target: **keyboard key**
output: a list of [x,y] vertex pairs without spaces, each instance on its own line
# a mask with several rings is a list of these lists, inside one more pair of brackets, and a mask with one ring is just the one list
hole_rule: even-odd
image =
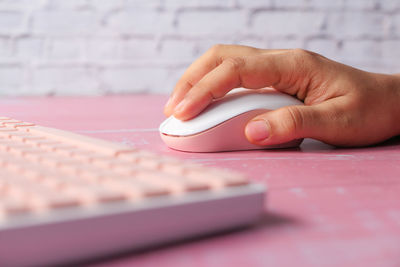
[[123,201],[127,199],[126,195],[121,192],[94,184],[76,184],[72,183],[67,185],[63,190],[63,191],[77,199],[81,202],[87,205],[92,205],[100,203]]
[[70,195],[66,194],[63,194],[59,192],[51,192],[43,190],[42,192],[36,192],[36,194],[32,194],[28,196],[28,200],[31,204],[33,209],[37,211],[43,211],[51,209],[55,209],[75,207],[79,206],[83,203],[75,196]]
[[165,187],[159,184],[153,184],[145,181],[133,180],[114,180],[108,179],[100,182],[100,183],[105,186],[112,189],[122,192],[126,196],[131,199],[138,199],[168,195],[172,192]]
[[11,119],[7,119],[9,120],[1,120],[0,123],[5,126],[13,125],[15,123],[22,123],[22,121]]
[[160,165],[160,169],[164,172],[171,174],[178,175],[183,175],[185,170],[185,165],[181,162],[177,160],[173,159],[164,159]]
[[212,171],[208,171],[200,169],[191,169],[187,171],[187,176],[196,180],[207,181],[211,184],[216,188],[220,188],[226,186],[236,186],[245,185],[249,183],[245,176],[232,172],[221,170],[210,169]]
[[14,128],[7,127],[3,125],[0,125],[3,127],[0,127],[0,134],[4,134],[2,133],[7,134],[9,132],[17,132],[18,130]]
[[10,216],[11,215],[18,215],[26,213],[33,211],[27,202],[22,200],[23,199],[11,198],[9,197],[4,199],[0,198],[0,219],[2,218],[1,217],[5,217],[6,215]]
[[6,121],[2,123],[4,126],[9,127],[15,128],[22,127],[34,126],[34,124],[32,123],[23,122],[15,120],[8,120],[10,121]]
[[125,160],[133,163],[137,163],[140,159],[147,157],[149,158],[154,157],[152,158],[157,157],[156,154],[153,153],[148,151],[140,150],[129,151],[131,152],[122,153],[117,155],[119,159]]

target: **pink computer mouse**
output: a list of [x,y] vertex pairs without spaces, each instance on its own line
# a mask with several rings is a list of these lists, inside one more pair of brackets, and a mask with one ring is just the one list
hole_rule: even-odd
[[244,129],[249,120],[257,115],[286,106],[293,105],[304,105],[301,101],[291,96],[269,88],[254,90],[240,88],[232,91],[224,97],[213,102],[197,116],[187,121],[181,121],[172,116],[168,118],[160,125],[159,129],[161,137],[165,144],[171,148],[178,150],[192,152],[212,152],[261,149],[284,148],[299,146],[303,139],[293,140],[286,143],[270,146],[259,146],[250,143],[245,136]]

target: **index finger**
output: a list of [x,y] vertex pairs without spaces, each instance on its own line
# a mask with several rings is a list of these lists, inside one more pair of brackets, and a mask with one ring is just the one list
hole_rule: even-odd
[[257,52],[261,50],[256,48],[246,46],[232,45],[215,45],[199,58],[189,66],[189,67],[178,81],[169,100],[164,109],[164,113],[168,116],[170,116],[176,106],[185,96],[204,76],[215,68],[220,64],[227,58],[234,57],[239,56],[237,55],[245,56],[258,53]]

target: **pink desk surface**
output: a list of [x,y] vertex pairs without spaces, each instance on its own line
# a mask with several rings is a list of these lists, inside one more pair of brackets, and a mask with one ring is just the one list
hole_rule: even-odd
[[46,126],[55,127],[113,141],[127,144],[211,166],[225,167],[246,173],[255,181],[267,184],[269,189],[265,217],[253,227],[246,229],[178,243],[140,252],[134,252],[94,262],[97,266],[218,266],[400,266],[400,139],[396,138],[378,146],[363,148],[337,149],[313,140],[306,140],[299,149],[286,150],[215,153],[184,153],[171,150],[164,146],[158,135],[157,127],[164,118],[161,110],[167,96],[151,96],[139,95],[84,98],[9,98],[0,100],[0,114]]

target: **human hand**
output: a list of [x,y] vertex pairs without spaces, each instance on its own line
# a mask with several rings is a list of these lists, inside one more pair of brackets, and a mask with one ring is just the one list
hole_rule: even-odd
[[290,106],[267,112],[257,116],[248,123],[245,130],[246,137],[250,142],[260,145],[273,145],[307,137],[317,139],[329,144],[341,146],[363,146],[383,141],[400,133],[400,76],[365,72],[328,59],[318,54],[299,49],[291,50],[266,50],[243,46],[227,45],[215,45],[189,67],[178,82],[164,110],[166,116],[174,115],[177,119],[186,120],[194,117],[215,99],[221,98],[233,88],[241,87],[256,89],[270,86],[279,91],[295,96],[304,102],[305,106]]

